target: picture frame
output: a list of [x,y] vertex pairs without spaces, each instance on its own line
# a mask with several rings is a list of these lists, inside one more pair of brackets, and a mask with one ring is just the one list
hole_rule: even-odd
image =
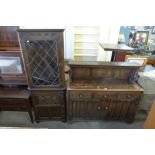
[[154,34],[155,34],[155,26],[153,26],[152,29],[151,33]]
[[134,62],[138,63],[141,67],[140,66],[140,71],[142,71],[143,72],[146,65],[148,61],[148,56],[140,56],[130,55],[126,55],[125,57],[125,61],[128,62]]
[[137,31],[134,36],[135,40],[135,42],[139,45],[147,45],[149,35],[149,31]]

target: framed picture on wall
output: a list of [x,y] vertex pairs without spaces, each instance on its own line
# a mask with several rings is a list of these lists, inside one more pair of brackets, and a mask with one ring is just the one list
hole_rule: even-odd
[[134,36],[135,40],[135,43],[138,45],[147,45],[149,35],[149,31],[137,31]]
[[153,26],[152,29],[151,33],[154,34],[155,34],[155,26]]
[[126,55],[125,57],[125,61],[130,62],[134,62],[138,63],[141,67],[140,66],[140,71],[144,71],[144,69],[148,61],[148,56],[136,56],[130,55]]

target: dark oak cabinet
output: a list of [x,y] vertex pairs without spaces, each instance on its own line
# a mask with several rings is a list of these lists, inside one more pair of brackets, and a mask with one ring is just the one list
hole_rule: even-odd
[[43,29],[39,30],[35,29],[19,29],[18,32],[19,39],[25,66],[27,74],[29,89],[31,92],[31,98],[34,109],[35,116],[37,121],[45,119],[60,119],[65,120],[65,85],[64,62],[64,52],[63,29]]
[[90,120],[99,119],[120,120],[133,121],[136,111],[138,105],[141,99],[143,93],[143,89],[136,83],[137,79],[137,73],[139,66],[136,64],[112,62],[107,63],[95,62],[72,62],[69,64],[70,68],[70,79],[68,84],[67,93],[67,117],[69,120],[76,119],[83,119]]

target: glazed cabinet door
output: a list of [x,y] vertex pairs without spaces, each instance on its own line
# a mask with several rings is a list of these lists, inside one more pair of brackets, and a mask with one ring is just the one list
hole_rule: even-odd
[[20,44],[21,47],[27,74],[28,78],[29,86],[31,88],[37,88],[39,87],[44,88],[51,87],[49,88],[62,87],[63,84],[64,86],[64,53],[63,34],[63,30],[24,30],[20,29],[18,33],[19,34]]

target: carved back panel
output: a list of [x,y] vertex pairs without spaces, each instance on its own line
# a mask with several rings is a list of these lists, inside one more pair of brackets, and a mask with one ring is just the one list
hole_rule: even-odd
[[49,29],[43,30],[26,30],[20,29],[22,30],[18,30],[19,37],[20,39],[20,43],[22,50],[24,60],[27,72],[28,79],[29,83],[29,87],[43,87],[41,88],[50,87],[61,87],[64,83],[64,59],[63,38],[63,30],[47,30]]
[[70,78],[72,82],[76,81],[77,80],[91,80],[102,81],[103,83],[103,80],[108,81],[112,81],[119,80],[124,81],[134,82],[137,80],[137,76],[138,70],[140,66],[139,65],[134,63],[130,63],[122,62],[123,63],[115,62],[90,62],[92,63],[86,62],[70,62],[69,65],[71,70],[70,71]]

